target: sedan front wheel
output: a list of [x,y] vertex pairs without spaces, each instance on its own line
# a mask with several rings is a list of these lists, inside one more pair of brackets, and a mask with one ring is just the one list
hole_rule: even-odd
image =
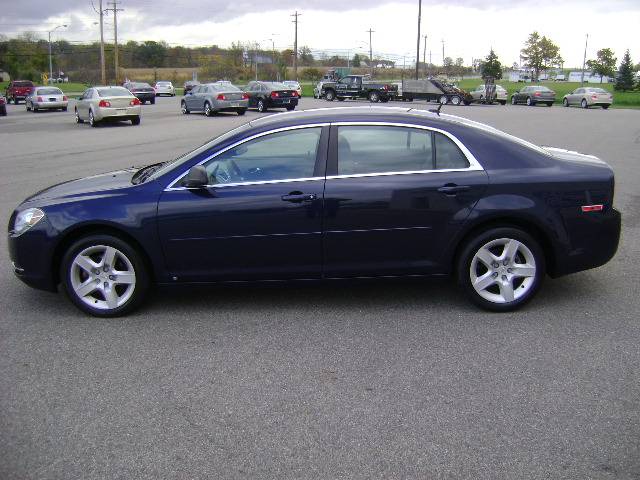
[[536,240],[529,234],[519,229],[506,227],[488,230],[471,239],[462,250],[457,266],[459,283],[474,303],[488,310],[503,312],[517,309],[531,299],[538,291],[545,273],[545,259],[541,248]]
[[61,263],[60,277],[65,290],[71,301],[81,310],[92,315],[102,317],[112,317],[122,315],[131,311],[142,301],[148,288],[149,282],[143,259],[138,252],[120,238],[109,235],[94,235],[76,241],[66,252]]

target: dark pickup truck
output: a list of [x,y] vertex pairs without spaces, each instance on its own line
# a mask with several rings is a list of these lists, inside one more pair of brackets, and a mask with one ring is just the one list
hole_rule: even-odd
[[331,101],[335,99],[341,101],[348,99],[366,98],[371,102],[387,102],[394,99],[398,90],[397,85],[377,82],[367,80],[365,76],[361,75],[350,75],[342,78],[335,82],[328,82],[323,84],[322,89],[321,96],[324,96],[326,100]]
[[34,83],[28,80],[14,80],[9,83],[6,89],[5,95],[7,103],[13,101],[17,105],[21,101],[26,99],[30,94],[34,87]]

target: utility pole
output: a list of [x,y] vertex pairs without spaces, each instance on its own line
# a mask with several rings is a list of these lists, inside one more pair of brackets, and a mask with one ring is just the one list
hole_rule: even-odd
[[66,28],[67,26],[65,23],[64,25],[60,25],[56,27],[52,30],[48,32],[49,60],[49,81],[47,82],[51,83],[51,79],[53,78],[52,67],[52,50],[51,37],[51,33],[52,33],[59,28]]
[[113,8],[108,8],[107,11],[111,10],[113,11],[114,31],[114,56],[115,80],[115,84],[119,84],[119,70],[118,47],[117,24],[117,11],[125,11],[118,7],[118,0],[113,0],[110,4]]
[[426,49],[427,35],[423,35],[424,42],[423,51],[423,62],[425,70],[425,77],[427,74],[426,53]]
[[445,43],[444,39],[441,40],[442,44],[442,50],[443,66],[444,68],[445,62]]
[[105,57],[104,46],[104,13],[102,0],[99,0],[99,4],[100,42],[100,53],[101,75],[101,84],[104,85],[106,84]]
[[581,86],[584,86],[584,79],[586,60],[586,55],[588,39],[588,34],[587,32],[586,36],[584,52],[583,62],[581,78]]
[[370,57],[369,55],[370,71],[372,78],[373,76],[373,68],[372,49],[372,33],[374,33],[374,32],[371,28],[368,30],[369,36],[369,49]]
[[421,27],[421,10],[422,0],[419,0],[418,21],[417,45],[416,57],[415,74],[415,79],[418,80],[419,78],[419,71],[420,45],[421,31],[420,33]]
[[298,80],[297,69],[298,41],[298,18],[301,14],[296,11],[291,16],[295,17],[293,22],[295,25],[294,45],[293,60],[294,78],[296,81]]

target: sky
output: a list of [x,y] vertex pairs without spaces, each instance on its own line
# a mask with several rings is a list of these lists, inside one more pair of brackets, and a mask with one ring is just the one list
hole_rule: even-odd
[[[152,40],[188,46],[207,45],[229,46],[233,42],[258,42],[264,50],[292,48],[294,33],[292,12],[299,11],[298,46],[308,46],[313,50],[352,56],[356,53],[368,56],[369,38],[367,30],[371,28],[374,55],[396,60],[400,65],[413,63],[416,53],[418,0],[387,2],[380,0],[349,2],[342,0],[238,0],[229,2],[193,0],[172,1],[162,0],[119,0],[118,34],[119,42]],[[503,64],[509,65],[519,61],[519,52],[529,33],[535,30],[551,39],[559,46],[566,68],[582,66],[586,34],[588,34],[587,59],[594,58],[598,49],[608,47],[613,49],[619,62],[626,49],[630,49],[634,63],[640,62],[640,0],[542,0],[517,2],[506,0],[423,0],[421,33],[427,35],[426,59],[441,65],[443,41],[446,57],[462,57],[468,66],[474,58],[485,57],[492,47]],[[51,38],[81,41],[99,40],[98,15],[98,0],[47,0],[0,0],[0,34],[11,36],[30,30],[46,39],[48,31],[61,24],[69,25],[54,32]],[[105,41],[113,41],[112,12],[105,19]],[[110,0],[104,0],[103,8],[111,8]],[[421,53],[425,43],[421,38]]]

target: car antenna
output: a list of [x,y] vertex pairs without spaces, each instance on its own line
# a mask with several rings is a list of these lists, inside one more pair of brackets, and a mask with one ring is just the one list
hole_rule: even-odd
[[438,116],[440,115],[440,111],[442,107],[444,104],[442,103],[441,102],[437,108],[438,109],[430,109],[428,110],[429,112],[437,114]]

